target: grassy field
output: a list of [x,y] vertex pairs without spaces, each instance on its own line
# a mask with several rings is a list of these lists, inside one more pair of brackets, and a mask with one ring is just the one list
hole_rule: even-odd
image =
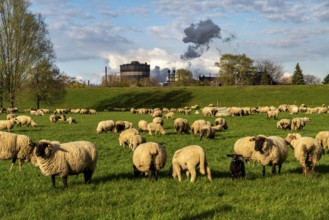
[[[56,179],[57,187],[52,189],[50,177],[46,177],[30,163],[24,164],[20,173],[17,164],[9,174],[10,161],[0,161],[0,219],[238,219],[327,219],[329,215],[327,200],[329,189],[329,154],[324,155],[319,162],[316,175],[304,177],[299,164],[296,160],[291,149],[280,175],[272,175],[269,166],[266,170],[266,177],[262,178],[262,169],[260,165],[246,164],[247,175],[244,180],[232,181],[229,174],[230,159],[225,155],[233,152],[233,144],[238,138],[258,134],[286,136],[289,131],[276,130],[276,120],[267,120],[265,115],[257,114],[240,117],[227,117],[229,130],[216,134],[215,140],[204,139],[200,141],[198,136],[186,135],[177,135],[174,131],[172,120],[164,119],[164,127],[167,132],[164,136],[150,136],[146,133],[141,133],[147,140],[161,143],[166,147],[168,154],[167,164],[161,171],[158,181],[149,181],[148,178],[134,177],[132,167],[132,152],[127,148],[120,147],[118,141],[119,134],[112,133],[96,134],[96,128],[99,121],[107,119],[132,121],[136,126],[139,120],[144,119],[148,121],[152,120],[150,115],[137,115],[126,112],[101,111],[98,115],[83,115],[69,114],[77,119],[78,124],[67,124],[62,122],[51,124],[47,116],[33,116],[39,126],[34,128],[16,127],[11,132],[30,136],[35,141],[42,139],[56,140],[63,142],[85,140],[95,143],[99,151],[99,159],[92,183],[88,185],[83,184],[83,175],[68,177],[69,188],[64,189],[60,177]],[[237,106],[278,105],[282,103],[290,103],[314,105],[328,104],[328,86],[263,87],[215,88],[211,87],[183,88],[88,89],[70,90],[66,101],[58,107],[81,107],[103,109],[110,107],[174,107],[198,104],[202,106],[211,103],[223,106]],[[168,178],[167,174],[173,154],[177,149],[194,144],[200,145],[205,149],[214,180],[210,183],[206,177],[198,174],[196,182],[192,185],[185,177],[180,183],[176,180]],[[318,131],[328,130],[329,114],[306,115],[312,119],[300,133],[304,136],[315,136]],[[193,114],[188,116],[176,113],[174,117],[182,117],[188,119],[190,123],[201,118],[213,121],[213,118]],[[27,100],[21,99],[17,106],[21,109],[30,107]],[[287,113],[281,113],[278,118],[293,118]],[[0,118],[4,119],[7,115],[1,114]],[[297,116],[306,116],[303,112]]]

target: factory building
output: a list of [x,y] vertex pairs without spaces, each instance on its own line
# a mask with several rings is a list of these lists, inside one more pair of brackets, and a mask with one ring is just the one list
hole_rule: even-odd
[[148,63],[142,64],[137,61],[132,61],[130,64],[126,64],[120,65],[120,71],[121,79],[122,81],[129,80],[139,80],[145,78],[149,78],[150,76],[150,65],[146,64]]

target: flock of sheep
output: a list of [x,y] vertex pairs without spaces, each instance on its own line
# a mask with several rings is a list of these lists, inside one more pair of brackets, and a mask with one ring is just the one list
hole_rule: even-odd
[[[96,130],[98,134],[109,131],[120,134],[118,140],[120,146],[128,146],[133,152],[132,161],[135,175],[142,173],[146,176],[157,179],[159,171],[165,166],[167,159],[167,152],[165,147],[155,142],[147,142],[146,138],[142,136],[142,132],[146,132],[150,135],[159,134],[165,136],[166,132],[163,126],[163,118],[173,119],[174,128],[177,134],[191,133],[195,135],[200,134],[200,139],[205,138],[211,139],[215,137],[215,133],[228,129],[227,121],[224,116],[244,116],[255,113],[266,113],[268,119],[277,118],[280,112],[287,111],[292,114],[296,114],[301,111],[311,114],[318,114],[327,113],[326,107],[308,108],[304,105],[299,107],[294,105],[281,105],[277,108],[273,107],[244,108],[232,107],[224,110],[211,106],[204,107],[201,111],[197,105],[190,108],[174,109],[133,109],[129,111],[134,114],[149,114],[153,117],[152,122],[140,120],[136,128],[130,121],[121,121],[105,120],[98,123]],[[86,183],[90,182],[96,167],[98,156],[97,148],[93,143],[86,141],[78,141],[66,143],[61,143],[56,141],[42,140],[36,143],[32,142],[31,138],[25,135],[15,134],[10,132],[14,125],[38,126],[29,115],[17,115],[13,112],[8,112],[7,120],[0,120],[0,130],[8,130],[0,132],[0,160],[12,159],[10,170],[18,159],[20,171],[22,161],[30,161],[46,176],[51,176],[52,184],[55,188],[55,175],[60,176],[66,188],[68,175],[83,173]],[[234,153],[227,155],[232,158],[230,168],[232,178],[245,177],[244,161],[256,161],[262,165],[264,176],[266,166],[272,166],[272,173],[276,173],[276,166],[280,174],[282,165],[287,158],[289,145],[294,151],[294,155],[303,169],[303,174],[307,175],[310,169],[314,170],[324,151],[329,145],[329,131],[321,131],[314,137],[303,137],[297,133],[291,133],[285,137],[260,135],[243,137],[237,140],[234,145]],[[169,171],[171,175],[181,181],[181,173],[183,170],[193,183],[196,179],[196,169],[199,165],[200,174],[207,175],[210,182],[212,180],[211,171],[206,158],[206,154],[203,148],[197,145],[190,145],[178,150],[174,153]],[[277,122],[277,128],[287,130],[297,131],[303,129],[310,118],[306,117],[300,118],[296,117],[292,119],[282,119]],[[188,120],[184,118],[175,118],[175,113],[192,114],[192,109],[196,115],[201,113],[205,116],[215,117],[214,123],[203,119],[196,120],[190,125]],[[56,123],[60,119],[69,123],[77,122],[72,116],[69,121],[64,116],[70,112],[65,109],[56,109],[49,119],[51,123]],[[71,113],[88,114],[98,114],[93,110],[82,110],[70,110]],[[37,115],[49,114],[49,111],[30,110],[31,115]]]

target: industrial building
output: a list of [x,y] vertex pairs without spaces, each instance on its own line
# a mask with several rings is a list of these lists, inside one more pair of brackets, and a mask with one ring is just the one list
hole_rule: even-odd
[[133,61],[129,64],[126,64],[120,65],[120,71],[121,79],[122,81],[129,80],[138,80],[151,77],[150,76],[150,65],[146,64],[148,63],[142,64],[137,61]]

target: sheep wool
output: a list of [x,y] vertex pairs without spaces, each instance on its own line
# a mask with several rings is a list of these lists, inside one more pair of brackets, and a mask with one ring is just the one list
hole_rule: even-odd
[[98,157],[98,152],[96,147],[93,143],[86,141],[79,141],[64,143],[59,144],[55,142],[39,141],[36,146],[35,153],[38,167],[45,176],[51,176],[52,182],[53,187],[55,187],[55,175],[62,177],[64,187],[67,187],[67,179],[68,175],[73,175],[81,173],[84,173],[85,184],[91,182],[91,178],[96,168],[97,161]]
[[96,129],[97,134],[98,134],[109,131],[113,131],[115,127],[115,124],[113,120],[103,120],[105,121],[100,121],[98,124],[98,125]]
[[127,129],[121,132],[118,139],[119,141],[119,145],[124,147],[125,145],[129,145],[129,141],[132,136],[139,134],[139,131],[137,129],[133,128],[128,128],[130,129]]
[[30,116],[22,115],[20,115],[16,117],[16,123],[19,124],[17,125],[21,127],[22,123],[23,124],[27,125],[27,127],[31,126],[33,127],[37,126],[37,125]]

